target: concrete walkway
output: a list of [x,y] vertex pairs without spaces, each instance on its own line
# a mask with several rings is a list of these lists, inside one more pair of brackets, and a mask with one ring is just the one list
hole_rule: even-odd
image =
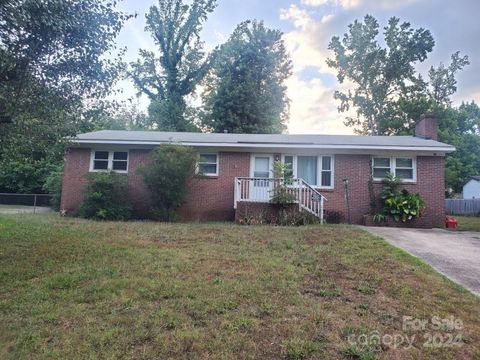
[[377,227],[362,227],[373,234],[383,238],[393,245],[405,250],[411,254],[422,259],[428,263],[438,271],[454,281],[460,284],[474,293],[480,296],[480,232],[456,232],[439,229],[416,229]]

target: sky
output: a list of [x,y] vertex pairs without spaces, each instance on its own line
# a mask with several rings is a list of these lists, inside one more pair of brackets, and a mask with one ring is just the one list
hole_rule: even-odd
[[[248,19],[263,20],[268,27],[280,29],[284,34],[284,39],[293,63],[293,75],[287,80],[288,94],[290,101],[290,119],[288,123],[288,133],[351,134],[353,130],[343,125],[345,114],[337,111],[338,102],[332,98],[334,91],[348,88],[348,84],[339,84],[334,70],[326,66],[326,58],[334,56],[328,49],[328,44],[333,35],[341,36],[347,31],[348,25],[356,19],[360,20],[367,14],[373,15],[383,28],[392,15],[409,22],[415,28],[422,27],[431,30],[436,43],[433,51],[425,62],[418,65],[418,70],[425,76],[430,66],[436,66],[440,63],[449,64],[451,54],[458,51],[469,56],[470,64],[458,76],[457,92],[453,98],[455,106],[464,101],[480,101],[480,22],[477,17],[480,12],[480,0],[274,0],[218,0],[218,6],[205,23],[202,35],[207,51],[226,41],[238,23]],[[122,0],[120,8],[130,13],[136,13],[137,17],[127,23],[118,38],[118,46],[128,48],[124,59],[129,62],[138,59],[138,49],[157,50],[149,33],[144,31],[146,11],[158,0]],[[116,97],[120,100],[135,97],[136,91],[131,81],[123,80],[117,85],[123,92]],[[144,96],[137,100],[144,110],[148,105],[148,100]]]

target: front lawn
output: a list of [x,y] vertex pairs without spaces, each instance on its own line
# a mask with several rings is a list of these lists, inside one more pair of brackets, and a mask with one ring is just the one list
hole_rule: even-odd
[[[461,359],[480,357],[480,300],[438,274],[419,260],[393,248],[384,241],[354,227],[342,226],[275,227],[267,226],[238,226],[230,224],[181,224],[96,222],[45,215],[0,216],[0,359],[125,359],[230,359],[247,358],[270,359]],[[437,315],[441,319],[454,318],[463,322],[462,328],[449,331],[445,329],[402,330],[403,315],[426,321]],[[414,347],[406,351],[405,344],[395,347],[386,336],[414,336]],[[428,334],[440,334],[435,343],[441,347],[427,347]],[[465,343],[446,347],[449,334]],[[369,340],[375,331],[383,338],[383,346]]]
[[458,220],[458,226],[456,230],[463,231],[475,231],[480,232],[480,217],[478,216],[452,216]]

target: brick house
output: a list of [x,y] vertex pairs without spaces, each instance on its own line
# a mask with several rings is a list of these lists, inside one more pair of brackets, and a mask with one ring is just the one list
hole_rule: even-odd
[[179,143],[197,148],[200,158],[198,166],[203,175],[192,178],[189,183],[188,200],[179,213],[184,220],[233,220],[237,212],[251,205],[268,206],[272,185],[272,163],[278,159],[289,165],[295,179],[292,187],[300,208],[320,217],[325,213],[321,210],[341,212],[347,219],[347,205],[345,193],[345,180],[347,180],[351,222],[359,224],[364,222],[364,215],[370,212],[369,180],[372,175],[374,192],[380,192],[382,179],[388,170],[403,179],[403,187],[422,196],[426,204],[425,214],[415,226],[430,227],[444,226],[444,155],[454,151],[454,147],[437,141],[438,124],[435,118],[426,116],[417,124],[414,136],[299,135],[223,134],[123,131],[100,131],[83,134],[74,139],[66,155],[61,204],[61,208],[74,215],[82,201],[88,173],[93,172],[111,170],[124,173],[127,178],[128,197],[138,217],[147,217],[149,212],[149,197],[137,169],[148,161],[152,149],[164,143]]

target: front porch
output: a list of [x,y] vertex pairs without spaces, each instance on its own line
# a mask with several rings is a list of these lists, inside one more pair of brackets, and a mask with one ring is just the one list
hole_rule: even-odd
[[275,196],[281,188],[283,194],[289,199],[288,203],[289,207],[296,206],[300,212],[304,211],[314,216],[319,219],[320,223],[324,223],[324,204],[327,199],[313,187],[304,180],[300,178],[289,179],[287,184],[285,179],[278,178],[256,177],[236,177],[234,180],[234,209],[237,209],[239,203],[245,202],[250,203],[261,203],[265,204],[273,202]]

